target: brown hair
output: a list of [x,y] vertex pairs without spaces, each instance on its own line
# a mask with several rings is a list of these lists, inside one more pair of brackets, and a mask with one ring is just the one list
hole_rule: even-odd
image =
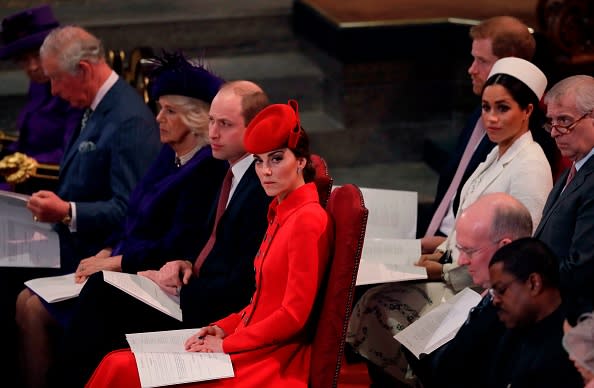
[[221,90],[226,89],[232,89],[233,93],[241,97],[242,113],[244,120],[244,125],[247,127],[251,120],[264,108],[269,105],[269,99],[267,95],[260,86],[250,81],[240,80],[236,81],[232,81],[225,84],[221,87]]
[[289,148],[297,158],[303,158],[306,160],[306,164],[303,170],[303,178],[306,183],[311,182],[314,180],[316,172],[311,159],[311,154],[309,146],[310,145],[309,138],[306,132],[301,127],[300,135],[296,145],[294,148]]
[[536,43],[528,27],[517,18],[509,16],[497,16],[483,21],[479,24],[470,28],[470,36],[473,40],[482,39],[490,39],[492,42],[492,54],[499,58],[510,57],[518,57],[529,61],[533,58],[536,46]]

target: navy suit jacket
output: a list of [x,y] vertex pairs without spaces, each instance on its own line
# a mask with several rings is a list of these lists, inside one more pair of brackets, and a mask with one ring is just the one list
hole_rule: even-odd
[[[442,171],[439,178],[432,214],[435,212],[453,179],[464,152],[467,146],[477,121],[481,118],[481,109],[479,108],[473,112],[459,136],[457,144],[454,152],[450,158],[446,166]],[[467,167],[464,172],[462,179],[456,190],[456,194],[454,202],[454,213],[456,214],[459,203],[460,192],[466,181],[480,163],[484,161],[489,153],[496,144],[491,142],[485,134],[472,156]]]
[[548,198],[544,208],[542,218],[533,236],[548,244],[559,260],[562,296],[571,319],[574,320],[581,312],[592,311],[594,295],[594,157],[591,157],[580,169],[566,189],[562,192],[569,170],[565,171],[556,182]]
[[[240,309],[247,305],[255,287],[254,259],[267,227],[267,213],[271,198],[266,195],[255,172],[253,163],[242,178],[218,224],[214,246],[201,267],[199,278],[192,277],[188,285],[182,287],[180,298],[184,324],[205,325]],[[211,224],[214,222],[214,209],[212,210]],[[194,256],[199,255],[199,249]]]
[[165,262],[191,256],[197,245],[203,245],[205,238],[208,234],[208,219],[210,210],[216,198],[228,166],[226,161],[214,159],[209,145],[203,147],[184,165],[179,168],[174,165],[175,153],[169,145],[164,145],[159,155],[149,170],[131,194],[126,218],[119,233],[114,233],[106,245],[113,247],[112,255],[122,254],[122,271],[132,273],[149,269],[159,269]]
[[103,246],[106,239],[123,220],[127,210],[128,199],[131,192],[157,155],[161,146],[157,124],[153,115],[135,90],[120,78],[106,94],[88,120],[86,126],[80,135],[74,135],[64,155],[60,168],[59,186],[57,193],[62,199],[76,204],[76,233],[71,233],[65,225],[56,224],[60,236],[62,272],[72,272],[82,258],[96,254]]

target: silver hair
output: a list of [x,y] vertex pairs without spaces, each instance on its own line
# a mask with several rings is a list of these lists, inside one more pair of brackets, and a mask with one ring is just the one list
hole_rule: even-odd
[[208,143],[208,117],[210,106],[211,105],[201,100],[186,96],[176,95],[166,95],[168,102],[174,107],[178,109],[181,114],[180,117],[182,121],[190,130],[192,134],[198,138],[198,142],[203,145]]
[[564,95],[575,95],[575,107],[579,114],[585,114],[593,109],[594,109],[594,78],[587,75],[574,75],[560,81],[553,86],[545,96],[544,100],[545,104],[557,103]]
[[76,74],[79,62],[85,60],[94,64],[105,60],[105,51],[102,42],[92,34],[80,27],[76,26],[63,26],[55,29],[46,37],[40,49],[40,53],[41,57],[53,56],[57,59],[60,69],[72,74]]
[[497,242],[506,237],[515,240],[525,237],[529,237],[532,235],[533,227],[532,219],[529,211],[520,201],[509,195],[504,198],[495,198],[493,204],[493,217],[490,234],[490,241]]

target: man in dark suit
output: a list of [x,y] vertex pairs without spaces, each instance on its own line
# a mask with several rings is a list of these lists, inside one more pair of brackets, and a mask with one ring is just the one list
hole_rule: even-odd
[[[425,234],[421,241],[422,253],[422,264],[430,275],[456,277],[460,283],[470,282],[470,278],[465,270],[449,271],[448,267],[453,264],[445,264],[439,260],[445,253],[436,250],[453,228],[458,205],[458,199],[465,182],[495,145],[488,138],[482,122],[479,108],[473,114],[459,137],[455,152],[441,174],[439,179],[432,218]],[[396,286],[392,287],[383,285],[371,288],[354,308],[346,341],[353,346],[354,350],[368,360],[373,381],[379,384],[394,385],[393,379],[406,381],[405,373],[407,366],[406,360],[401,356],[399,344],[393,339],[393,335],[398,331],[397,327],[401,325],[384,302],[392,296],[401,301],[401,292]],[[535,51],[535,42],[527,26],[516,18],[504,16],[487,19],[469,30],[472,43],[471,53],[473,60],[468,72],[472,80],[473,93],[480,96],[493,64],[502,57],[513,56],[531,60]],[[383,328],[378,330],[362,330],[370,327]],[[367,315],[362,311],[374,311]]]
[[574,323],[579,314],[593,309],[594,285],[594,159],[592,155],[594,151],[594,78],[584,75],[568,77],[554,85],[545,97],[549,122],[545,127],[554,139],[562,155],[573,162],[572,166],[559,177],[550,194],[545,205],[542,218],[533,236],[550,245],[558,258],[560,267],[562,297],[568,311],[568,318]]
[[[440,173],[433,209],[433,216],[429,223],[423,244],[423,253],[432,253],[442,240],[431,241],[430,236],[447,236],[453,226],[453,217],[457,212],[460,192],[465,182],[480,163],[484,160],[495,144],[488,139],[481,120],[481,109],[479,108],[473,112],[459,136],[455,149],[449,161]],[[474,94],[480,97],[484,84],[493,65],[499,58],[513,56],[531,60],[534,55],[536,43],[527,26],[517,19],[509,16],[499,16],[485,20],[470,29],[470,36],[472,40],[471,54],[473,59],[468,71],[472,81],[472,89]],[[453,208],[453,214],[449,214],[450,202]]]
[[[47,36],[40,50],[41,64],[51,84],[51,93],[69,102],[73,107],[87,110],[66,148],[61,163],[57,192],[40,191],[33,194],[27,205],[35,221],[53,223],[60,237],[60,269],[5,268],[0,275],[0,304],[3,314],[0,325],[3,332],[8,333],[14,329],[15,300],[25,281],[32,278],[74,272],[79,261],[98,252],[111,232],[122,222],[127,209],[127,202],[131,192],[157,155],[160,148],[159,134],[154,117],[135,90],[124,81],[107,65],[103,47],[99,39],[79,27],[68,27],[56,28]],[[10,339],[17,337],[11,333],[5,335]]]
[[52,93],[68,101],[74,107],[87,109],[80,126],[65,151],[60,168],[59,186],[57,192],[41,191],[33,194],[27,206],[37,221],[55,223],[60,236],[62,273],[73,272],[82,258],[91,256],[100,250],[109,234],[123,221],[130,193],[156,156],[160,148],[159,134],[153,115],[135,91],[111,69],[105,61],[104,49],[100,40],[81,28],[69,26],[56,29],[49,34],[40,49],[40,54],[43,68],[51,83]]
[[[249,121],[268,104],[268,98],[258,85],[247,81],[236,81],[224,85],[213,99],[209,114],[209,136],[214,157],[229,161],[233,175],[230,187],[226,191],[224,182],[219,197],[211,212],[211,236],[196,236],[196,251],[193,257],[168,262],[160,270],[139,272],[160,285],[163,290],[172,294],[179,294],[184,321],[179,322],[104,282],[102,273],[96,273],[89,278],[79,297],[77,310],[66,332],[58,360],[50,372],[50,386],[73,387],[83,386],[104,355],[117,348],[127,347],[125,333],[200,327],[239,309],[247,303],[254,290],[255,280],[253,261],[267,226],[266,217],[270,199],[265,193],[256,175],[252,156],[246,153],[243,147],[243,135]],[[229,198],[221,200],[225,191]],[[220,206],[222,215],[216,216]]]
[[[529,237],[533,230],[532,218],[527,208],[515,198],[505,193],[491,193],[482,196],[462,212],[456,223],[456,241],[460,252],[458,261],[461,266],[467,267],[475,285],[485,290],[491,286],[489,275],[489,262],[499,248],[520,238]],[[415,374],[426,387],[441,386],[463,387],[467,384],[472,387],[483,373],[482,367],[484,360],[484,355],[494,348],[497,341],[504,328],[498,318],[492,303],[492,296],[485,291],[481,302],[470,310],[467,320],[452,340],[433,352],[418,360],[409,352],[404,352]]]
[[583,381],[573,366],[561,344],[564,313],[559,288],[559,273],[555,255],[543,242],[531,237],[527,237],[510,242],[495,252],[488,264],[488,275],[491,288],[478,306],[472,309],[466,322],[458,332],[454,339],[431,355],[434,359],[433,368],[429,370],[423,383],[424,387],[487,387],[498,388],[519,386],[524,387],[583,387]]

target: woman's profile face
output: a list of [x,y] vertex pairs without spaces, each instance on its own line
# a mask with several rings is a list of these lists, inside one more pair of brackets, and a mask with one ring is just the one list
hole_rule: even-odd
[[176,147],[185,145],[190,142],[192,137],[190,128],[182,121],[182,115],[184,114],[179,107],[173,104],[168,96],[161,96],[158,101],[159,108],[159,112],[156,118],[159,125],[160,133],[160,139],[161,143],[170,145],[175,151]]
[[33,50],[19,55],[15,57],[15,61],[19,66],[27,75],[29,79],[33,82],[38,83],[44,83],[49,81],[49,78],[45,74],[42,67],[41,61],[38,50]]
[[265,191],[268,196],[277,196],[279,201],[285,198],[291,192],[300,186],[304,184],[302,170],[306,165],[305,159],[301,158],[296,158],[292,151],[287,148],[283,148],[264,153],[254,155],[256,171],[262,185]]
[[500,154],[506,151],[513,143],[518,138],[528,130],[529,117],[533,107],[530,103],[525,111],[521,108],[504,86],[497,84],[486,86],[483,92],[482,99],[482,119],[488,136],[490,140],[499,145]]

